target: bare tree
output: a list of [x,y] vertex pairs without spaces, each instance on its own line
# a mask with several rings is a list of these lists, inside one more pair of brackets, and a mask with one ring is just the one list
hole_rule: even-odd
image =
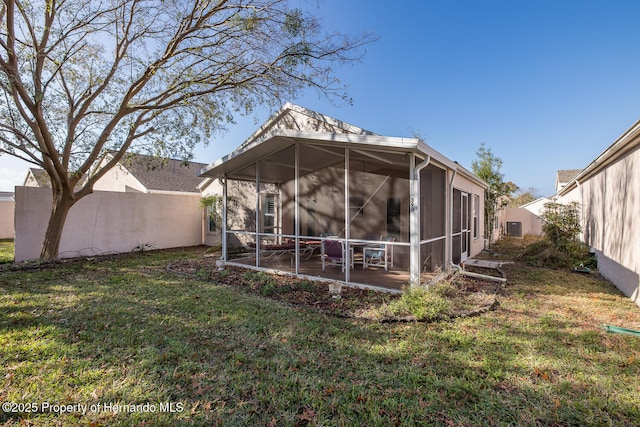
[[286,0],[4,0],[0,9],[0,115],[0,153],[15,156],[43,168],[50,178],[53,195],[51,214],[41,254],[42,259],[56,257],[65,220],[70,209],[79,200],[92,192],[93,185],[131,149],[159,156],[171,155],[189,159],[194,147],[231,122],[236,114],[249,114],[259,105],[276,106],[310,86],[331,98],[344,97],[344,89],[334,77],[332,66],[359,60],[364,45],[372,41],[370,33],[354,36],[323,32],[317,18],[299,9],[291,8]]

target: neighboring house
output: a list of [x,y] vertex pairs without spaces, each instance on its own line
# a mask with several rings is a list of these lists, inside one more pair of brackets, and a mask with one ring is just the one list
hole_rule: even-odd
[[540,198],[525,204],[519,207],[525,209],[538,217],[541,217],[545,209],[545,205],[552,202],[551,198],[544,197],[540,197]]
[[[200,176],[221,182],[226,207],[223,211],[223,257],[230,263],[364,285],[400,288],[402,282],[415,284],[427,280],[428,274],[449,270],[453,263],[458,264],[480,252],[484,248],[482,214],[487,184],[466,169],[442,155],[419,139],[381,136],[369,131],[288,103],[234,152],[204,168]],[[231,259],[231,240],[242,243],[250,257]],[[342,245],[342,253],[331,257],[325,249],[334,241]],[[238,181],[244,185],[243,201],[236,201]],[[370,267],[374,254],[371,248],[381,248],[376,254],[375,265],[384,269]],[[325,267],[329,259],[343,268]],[[247,220],[244,224],[236,220],[241,213]]]
[[199,186],[203,180],[198,177],[198,172],[205,164],[174,159],[161,159],[150,156],[130,153],[124,156],[117,165],[96,183],[93,190],[104,191],[117,191],[165,194],[174,194],[185,193],[190,195],[195,194],[200,194]]
[[638,121],[601,154],[559,191],[557,196],[560,203],[579,202],[582,213],[582,239],[594,249],[597,255],[598,269],[601,274],[612,282],[624,293],[640,306],[640,222],[640,121]]
[[28,171],[24,181],[23,186],[30,187],[50,188],[51,186],[49,177],[47,173],[44,169],[34,168],[30,168]]
[[[150,156],[132,153],[126,155],[117,165],[108,171],[94,186],[94,191],[134,192],[164,194],[200,194],[198,186],[202,183],[202,179],[198,177],[198,172],[206,164],[173,159],[161,159]],[[23,186],[34,187],[50,187],[50,178],[43,169],[31,168],[28,172]],[[104,159],[102,163],[106,163],[109,159]]]
[[495,240],[503,236],[515,237],[520,238],[527,236],[538,236],[542,234],[542,230],[543,222],[541,218],[545,203],[551,202],[550,198],[542,197],[516,208],[506,207],[499,209],[497,217],[497,234],[493,235]]
[[14,227],[14,221],[15,201],[13,192],[0,192],[0,239],[13,239],[15,234]]
[[568,170],[557,170],[555,189],[558,194],[567,184],[571,182],[576,175],[581,172],[581,169],[570,169]]

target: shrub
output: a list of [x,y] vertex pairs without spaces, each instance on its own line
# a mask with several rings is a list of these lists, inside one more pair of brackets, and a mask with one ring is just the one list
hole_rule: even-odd
[[543,230],[548,239],[558,247],[562,248],[567,245],[576,240],[581,229],[579,210],[579,205],[576,201],[566,205],[555,203],[546,203],[542,214],[543,226]]
[[402,296],[389,304],[388,310],[391,315],[398,316],[413,316],[419,320],[434,320],[446,312],[452,306],[449,297],[453,291],[453,285],[449,282],[441,282],[427,288],[423,286],[404,287]]
[[313,282],[309,280],[301,280],[303,281],[298,281],[293,283],[291,287],[292,287],[292,290],[296,290],[305,291],[309,292],[314,290],[317,285]]
[[524,262],[531,265],[542,266],[554,268],[563,268],[581,265],[591,268],[595,267],[595,259],[590,255],[588,246],[577,239],[581,229],[578,203],[573,202],[568,205],[564,205],[556,203],[546,203],[542,216],[544,222],[543,229],[545,233],[545,239],[527,245],[521,256]]

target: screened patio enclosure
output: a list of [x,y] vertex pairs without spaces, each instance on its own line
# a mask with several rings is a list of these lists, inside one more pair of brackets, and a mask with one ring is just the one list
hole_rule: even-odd
[[453,179],[459,166],[417,139],[393,138],[371,135],[358,135],[278,130],[262,140],[233,153],[214,163],[202,171],[201,176],[221,179],[224,191],[222,244],[224,260],[230,264],[279,271],[298,275],[377,287],[400,289],[404,283],[416,284],[437,272],[448,269],[451,261],[452,239],[451,227]]

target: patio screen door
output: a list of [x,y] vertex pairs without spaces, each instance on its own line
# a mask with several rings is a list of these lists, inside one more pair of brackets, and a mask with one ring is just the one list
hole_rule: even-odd
[[460,263],[467,259],[469,255],[469,248],[471,232],[471,217],[470,198],[468,193],[455,189],[453,190],[453,213],[452,236],[452,259],[454,263]]

